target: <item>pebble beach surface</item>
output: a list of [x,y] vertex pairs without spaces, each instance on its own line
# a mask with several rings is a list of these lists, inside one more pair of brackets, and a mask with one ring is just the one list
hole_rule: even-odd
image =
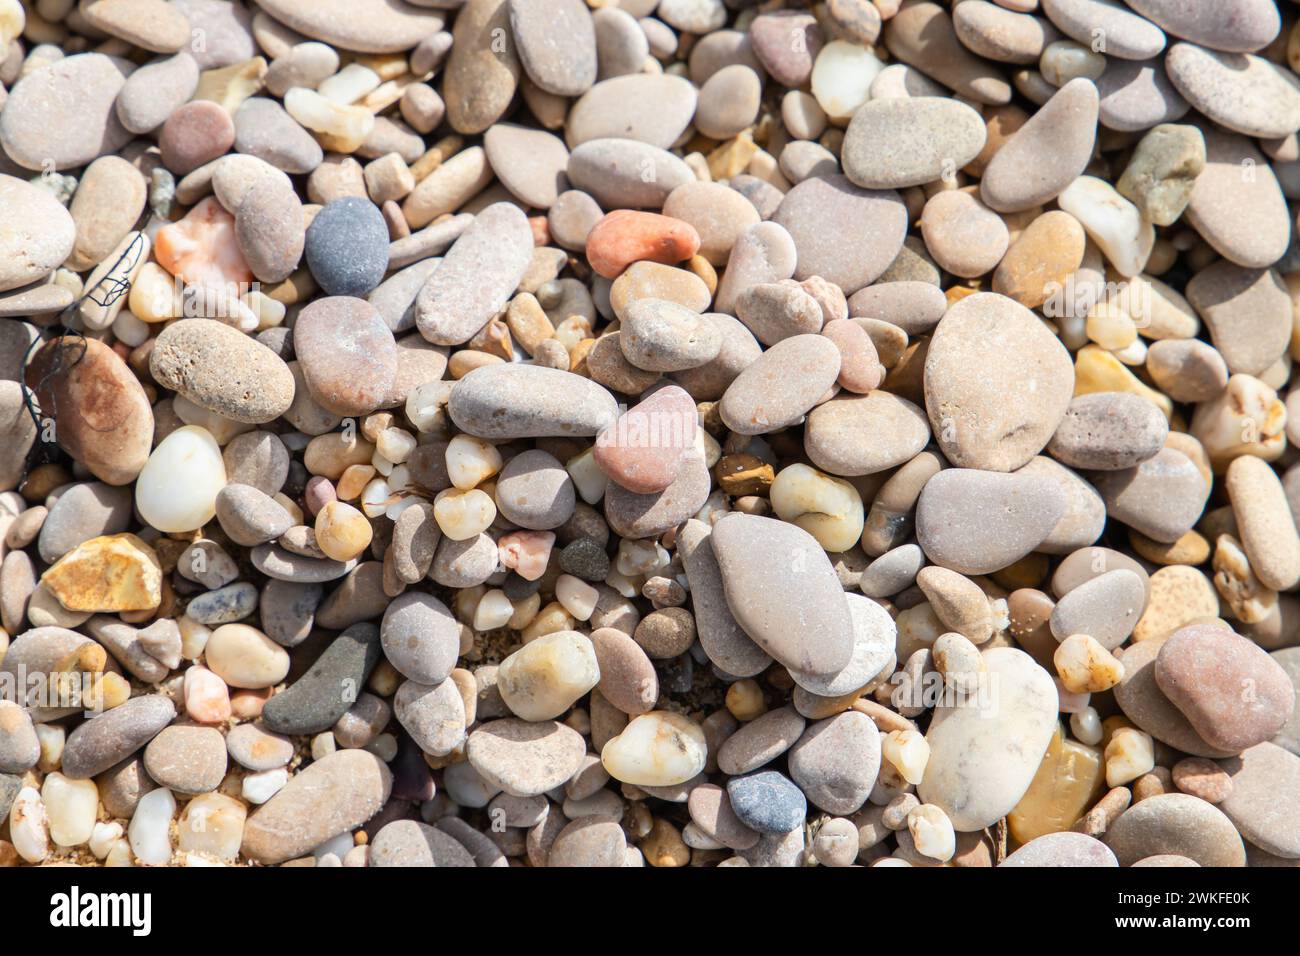
[[1300,857],[1300,415],[1291,366],[1300,356],[1300,257],[1292,238],[1300,182],[1300,20],[1294,3],[1243,0],[0,0],[0,866],[1298,866]]

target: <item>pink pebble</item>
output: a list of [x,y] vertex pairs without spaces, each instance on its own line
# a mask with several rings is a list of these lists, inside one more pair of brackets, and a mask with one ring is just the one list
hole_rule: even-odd
[[159,143],[164,165],[179,178],[225,154],[235,142],[235,128],[231,115],[215,101],[197,100],[182,105],[172,112],[162,127]]
[[694,446],[698,427],[698,415],[694,399],[680,386],[672,385],[662,388],[626,412],[609,428],[600,434],[595,445],[594,458],[601,470],[620,486],[635,493],[652,493],[664,490],[676,479],[684,456]]
[[198,723],[215,724],[223,722],[232,716],[231,702],[227,686],[221,678],[207,668],[196,664],[186,671],[183,682],[183,692],[186,714]]
[[309,512],[315,517],[326,505],[337,500],[337,493],[332,483],[326,478],[322,476],[313,476],[307,481],[304,492],[304,502]]
[[555,533],[548,531],[536,531],[520,530],[503,535],[498,542],[499,557],[502,565],[513,570],[523,578],[530,581],[537,580],[545,573],[551,551],[555,540]]
[[884,376],[884,371],[871,338],[861,326],[849,319],[836,319],[826,323],[821,332],[834,343],[841,355],[841,370],[837,383],[849,391],[860,394],[866,394],[879,386]]

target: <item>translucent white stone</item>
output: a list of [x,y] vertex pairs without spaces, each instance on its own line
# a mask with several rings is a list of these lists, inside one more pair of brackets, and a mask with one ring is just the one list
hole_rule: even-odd
[[89,842],[95,825],[98,808],[98,790],[93,780],[75,780],[55,771],[47,775],[43,783],[41,794],[47,817],[50,838],[59,846],[64,848],[80,846]]
[[227,481],[220,447],[207,430],[197,426],[184,426],[171,433],[154,449],[139,476],[136,485],[136,504],[141,516],[148,524],[162,532],[177,533],[197,530],[215,516],[215,498]]
[[561,630],[540,637],[525,645],[501,662],[497,676],[497,686],[504,702],[516,716],[529,721],[548,720],[561,715],[581,697],[595,687],[600,677],[599,668],[592,643],[586,636],[570,630]]
[[932,804],[922,804],[911,811],[907,818],[908,829],[918,852],[930,858],[943,862],[949,861],[955,852],[955,834],[952,822],[940,807]]
[[235,860],[241,844],[247,811],[242,803],[221,793],[212,792],[200,795],[191,800],[182,813],[178,827],[179,848],[188,853],[199,853],[220,859]]
[[841,40],[826,44],[818,54],[811,75],[812,93],[825,113],[833,120],[848,120],[870,97],[870,87],[876,76],[886,66],[866,48],[858,44]]
[[22,787],[10,808],[9,818],[10,840],[20,857],[30,863],[40,863],[49,855],[49,834],[45,809],[39,792],[31,787]]
[[119,822],[114,821],[110,822],[98,822],[94,825],[90,839],[88,843],[89,848],[96,858],[102,860],[106,858],[113,847],[122,836],[124,831],[122,826]]
[[242,780],[241,789],[241,797],[248,802],[259,806],[269,800],[288,783],[288,772],[284,767],[270,770],[246,775]]
[[140,863],[147,865],[165,865],[170,861],[172,854],[170,828],[176,809],[176,800],[168,788],[157,788],[141,797],[128,827],[128,837],[132,851]]
[[1058,206],[1078,219],[1089,236],[1119,273],[1126,278],[1140,274],[1150,255],[1156,238],[1153,225],[1145,220],[1136,206],[1117,192],[1109,182],[1092,176],[1080,176],[1057,197]]
[[671,786],[685,782],[703,771],[707,758],[707,743],[702,728],[687,717],[667,711],[653,711],[633,718],[620,734],[607,742],[601,753],[602,765],[610,775],[621,782],[641,786]]
[[603,499],[608,483],[608,476],[600,469],[595,460],[593,446],[566,462],[565,468],[569,474],[580,497],[590,506]]
[[508,597],[499,589],[495,589],[488,592],[478,603],[473,616],[473,628],[477,631],[488,631],[503,627],[507,624],[514,613],[514,606]]
[[500,452],[491,443],[466,435],[458,435],[449,442],[445,455],[448,476],[456,488],[466,490],[474,489],[485,480],[501,470],[503,463]]
[[596,588],[573,575],[563,574],[557,578],[555,586],[556,598],[577,621],[588,621],[594,612],[599,595]]

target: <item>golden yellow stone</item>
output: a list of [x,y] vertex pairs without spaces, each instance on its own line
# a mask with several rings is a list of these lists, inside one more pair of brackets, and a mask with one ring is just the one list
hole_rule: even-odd
[[662,818],[656,818],[650,829],[649,833],[641,843],[640,848],[648,865],[655,867],[685,867],[690,861],[690,851],[682,839],[676,827]]
[[1059,724],[1040,765],[1025,795],[1008,816],[1010,831],[1015,840],[1022,844],[1037,837],[1070,829],[1084,814],[1101,793],[1105,780],[1102,752],[1098,748],[1065,738],[1063,727]]
[[1134,530],[1130,530],[1129,535],[1132,546],[1140,556],[1153,563],[1163,565],[1187,565],[1194,566],[1204,563],[1210,557],[1210,546],[1208,540],[1195,530],[1190,530],[1172,543],[1157,542]]
[[1090,344],[1080,349],[1076,357],[1074,394],[1078,396],[1100,392],[1125,392],[1145,398],[1157,405],[1168,419],[1173,413],[1173,403],[1168,397],[1144,384],[1111,353],[1095,345]]
[[72,611],[95,612],[150,611],[160,606],[162,595],[162,574],[160,562],[151,547],[133,534],[119,534],[93,538],[81,544],[56,562],[42,577],[43,583],[65,608]]

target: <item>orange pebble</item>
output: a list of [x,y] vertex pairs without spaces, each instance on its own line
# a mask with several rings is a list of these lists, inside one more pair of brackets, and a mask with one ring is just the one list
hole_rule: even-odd
[[205,667],[196,664],[186,671],[183,683],[183,694],[186,712],[189,717],[199,723],[212,724],[220,723],[230,718],[232,714],[231,702],[227,686],[221,678]]
[[155,237],[155,254],[159,263],[174,276],[178,276],[188,285],[220,286],[235,283],[250,283],[254,278],[241,252],[235,235],[234,217],[223,208],[214,197],[208,197],[194,206],[184,218],[160,229]]
[[632,263],[645,260],[672,265],[692,257],[699,251],[701,240],[694,227],[684,221],[654,213],[626,210],[617,210],[606,215],[594,226],[588,237],[586,251],[591,267],[600,275],[609,279],[617,278]]

